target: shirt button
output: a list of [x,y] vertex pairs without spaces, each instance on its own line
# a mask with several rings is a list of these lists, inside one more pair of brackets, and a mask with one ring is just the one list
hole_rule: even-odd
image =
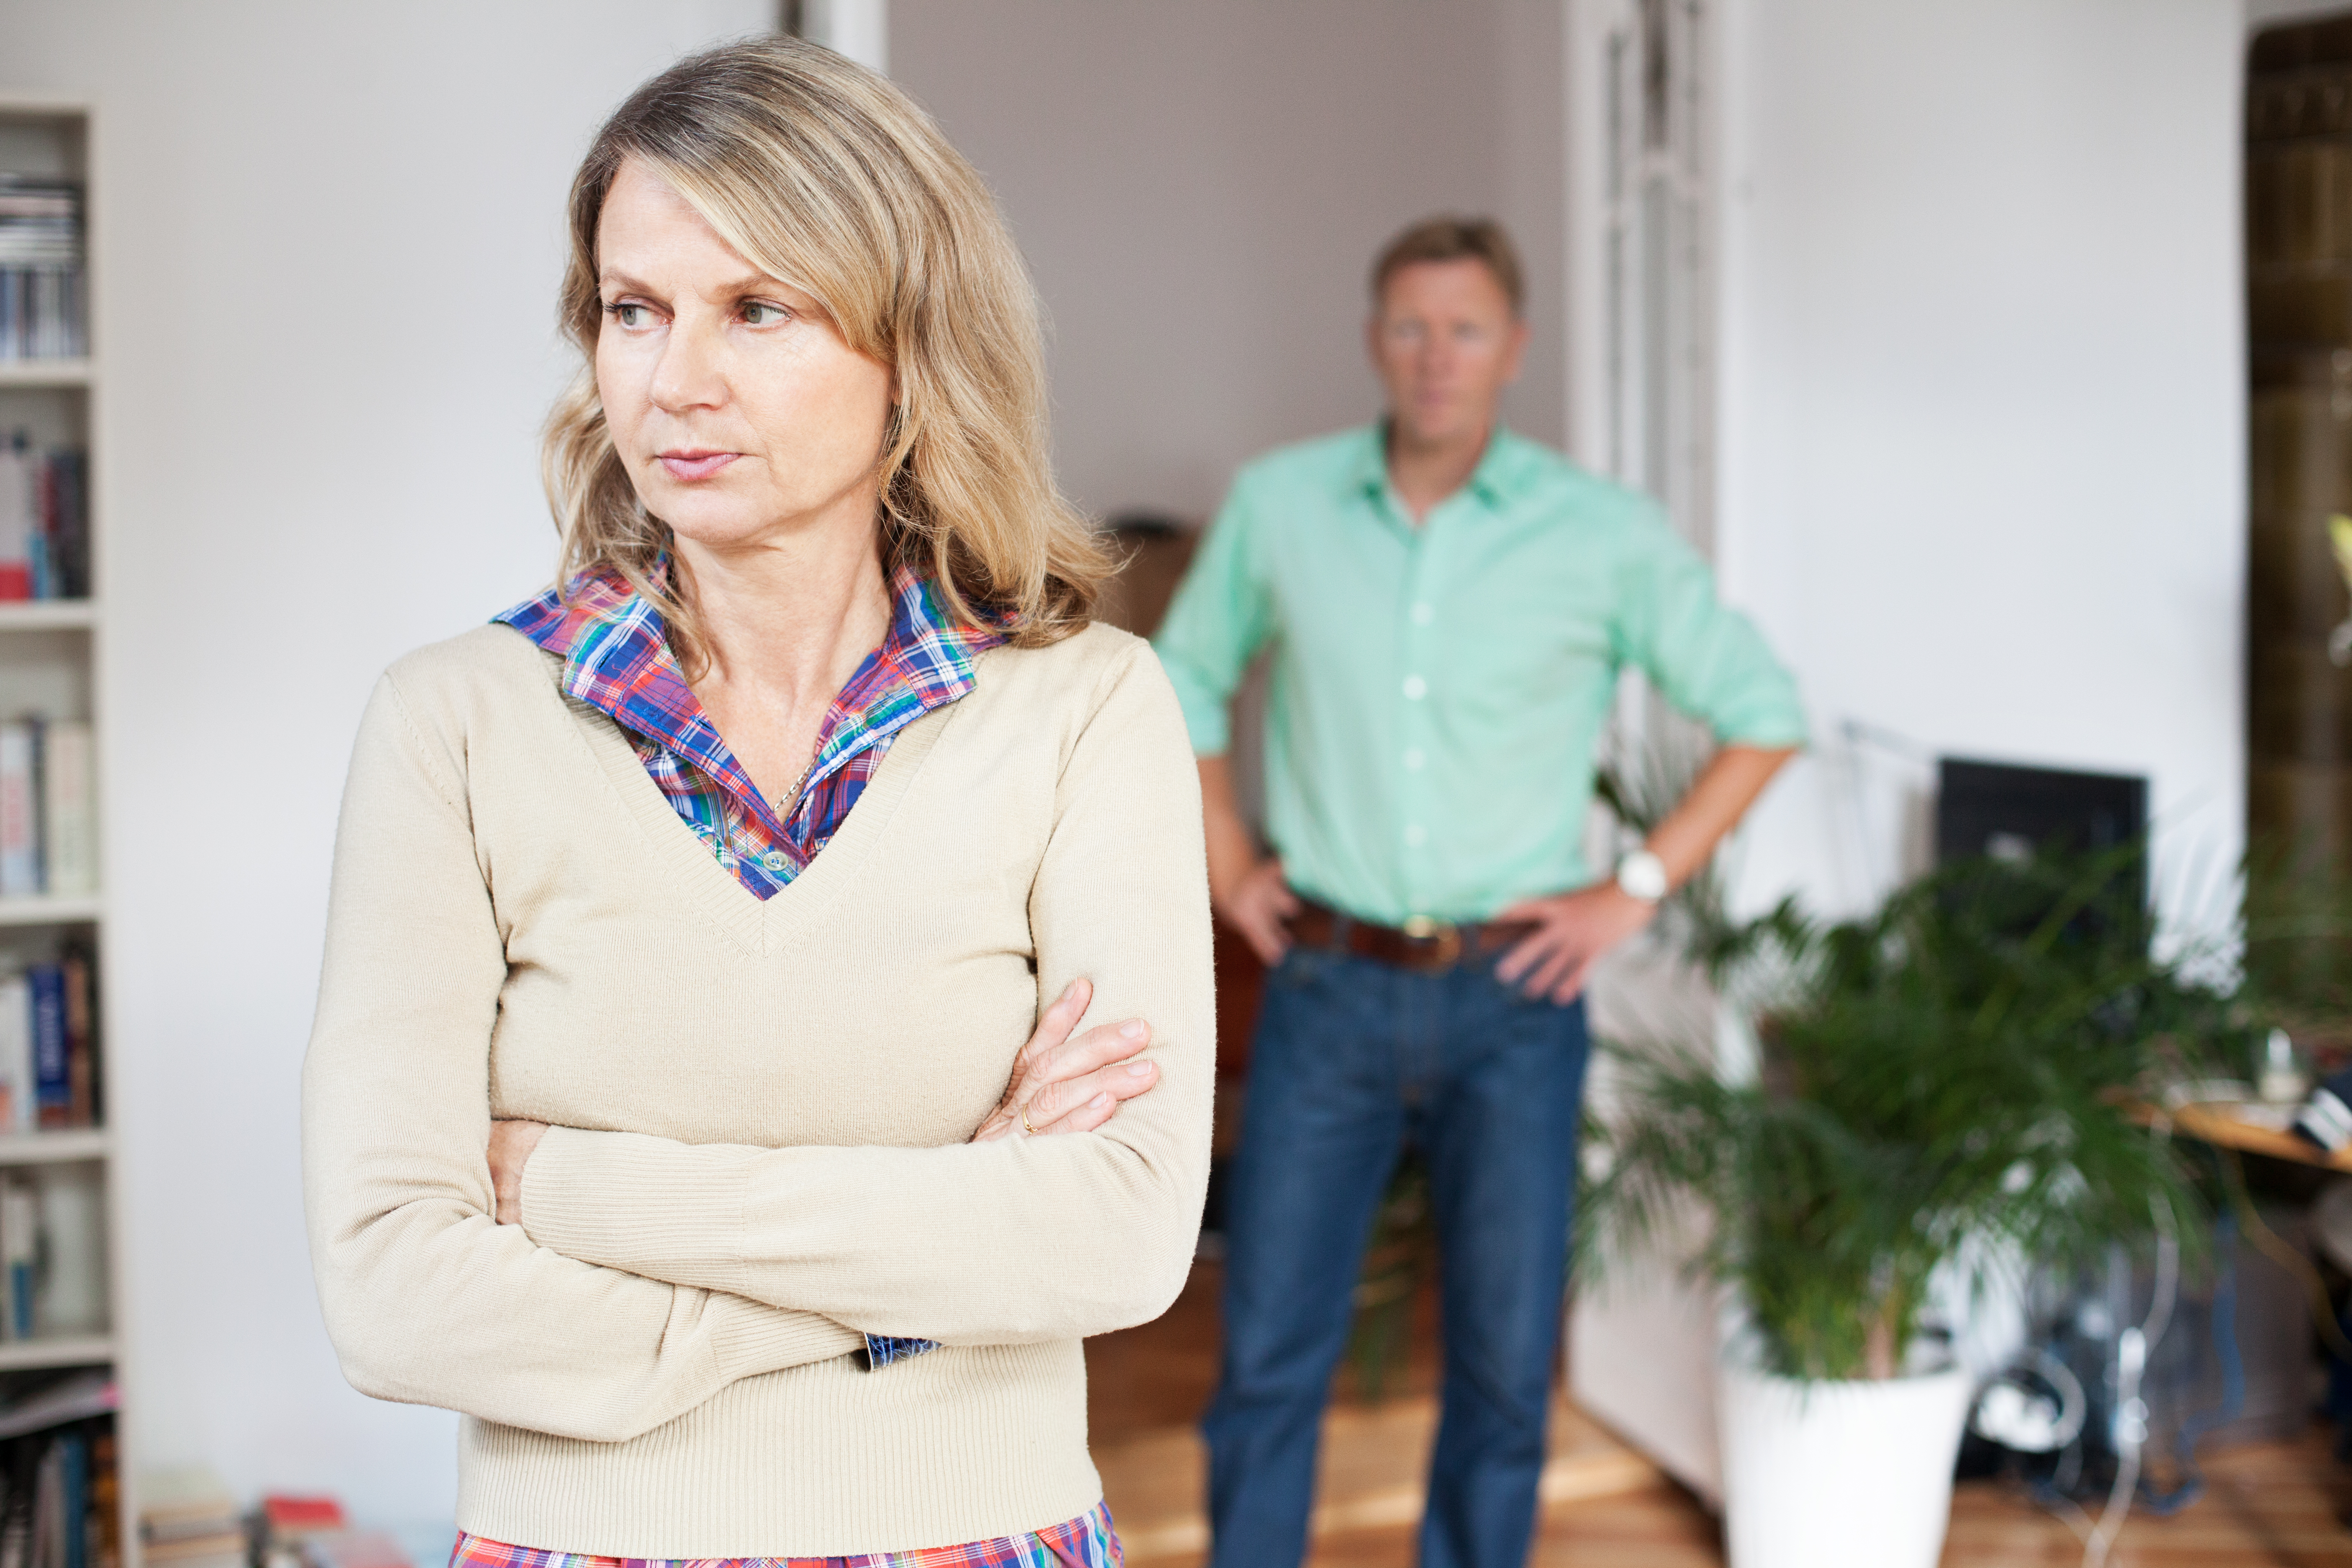
[[1423,679],[1417,675],[1408,675],[1402,682],[1402,694],[1409,700],[1421,700],[1425,695],[1428,686]]
[[780,872],[784,869],[787,864],[787,858],[780,849],[769,849],[761,858],[761,863],[770,872]]
[[1412,605],[1411,608],[1411,619],[1416,626],[1427,626],[1433,620],[1433,607],[1429,604],[1423,602]]
[[1426,843],[1427,832],[1423,826],[1416,824],[1407,826],[1404,831],[1404,841],[1408,847],[1418,847]]
[[1418,748],[1407,749],[1403,755],[1402,760],[1404,767],[1410,771],[1419,771],[1424,766],[1426,759],[1423,752]]

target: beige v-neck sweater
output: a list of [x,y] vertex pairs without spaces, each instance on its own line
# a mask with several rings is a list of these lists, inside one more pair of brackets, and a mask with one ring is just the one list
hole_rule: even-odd
[[[304,1171],[313,1261],[328,1326],[350,1381],[365,1394],[463,1412],[458,1525],[512,1545],[631,1557],[817,1556],[907,1550],[1013,1535],[1072,1519],[1101,1496],[1087,1448],[1083,1338],[1156,1317],[1181,1288],[1195,1239],[1207,1165],[1213,1026],[1209,924],[1195,769],[1175,699],[1146,644],[1099,626],[1050,648],[984,653],[971,694],[904,729],[843,827],[798,880],[762,904],[726,874],[658,793],[619,729],[557,688],[558,661],[495,625],[408,656],[383,678],[362,724],[341,816],[320,1006],[304,1076]],[[1163,1079],[1098,1132],[971,1145],[1041,1006],[1079,975],[1097,986],[1086,1026],[1141,1016]],[[493,1116],[551,1123],[524,1173],[521,1226],[495,1225],[485,1142]],[[945,1348],[869,1371],[856,1355],[865,1332],[938,1339]]]

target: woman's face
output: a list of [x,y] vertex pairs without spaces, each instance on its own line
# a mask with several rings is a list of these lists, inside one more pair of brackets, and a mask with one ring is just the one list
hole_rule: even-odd
[[597,384],[613,440],[645,506],[685,541],[716,551],[758,545],[807,524],[852,519],[871,526],[878,493],[878,465],[896,388],[889,367],[850,348],[818,302],[745,262],[650,166],[634,159],[622,164],[604,205],[597,230],[603,316],[595,356]]

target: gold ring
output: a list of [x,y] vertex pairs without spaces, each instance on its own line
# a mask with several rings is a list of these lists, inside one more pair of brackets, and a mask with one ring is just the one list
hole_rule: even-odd
[[1020,1119],[1024,1136],[1036,1136],[1035,1130],[1030,1125],[1025,1104],[1020,1108]]

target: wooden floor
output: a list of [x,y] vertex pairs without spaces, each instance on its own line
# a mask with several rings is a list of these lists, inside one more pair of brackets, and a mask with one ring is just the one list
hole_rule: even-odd
[[[1208,1537],[1199,1507],[1202,1463],[1193,1424],[1214,1382],[1217,1336],[1214,1266],[1202,1265],[1175,1308],[1157,1323],[1089,1342],[1089,1403],[1096,1457],[1131,1562],[1140,1568],[1198,1568]],[[2134,1512],[2109,1560],[2112,1568],[2352,1568],[2352,1533],[2338,1520],[2352,1508],[2352,1474],[2331,1458],[2332,1436],[2316,1430],[2300,1443],[2245,1447],[2204,1456],[2207,1492],[2200,1501],[2168,1520]],[[1425,1303],[1409,1356],[1377,1405],[1358,1398],[1345,1372],[1328,1426],[1312,1563],[1319,1568],[1410,1568],[1421,1476],[1435,1419],[1434,1313]],[[1558,1407],[1535,1568],[1722,1568],[1720,1529],[1706,1508],[1565,1402]],[[2071,1527],[2000,1483],[1968,1483],[1957,1493],[1944,1568],[2034,1568],[2079,1563],[2083,1546]]]

